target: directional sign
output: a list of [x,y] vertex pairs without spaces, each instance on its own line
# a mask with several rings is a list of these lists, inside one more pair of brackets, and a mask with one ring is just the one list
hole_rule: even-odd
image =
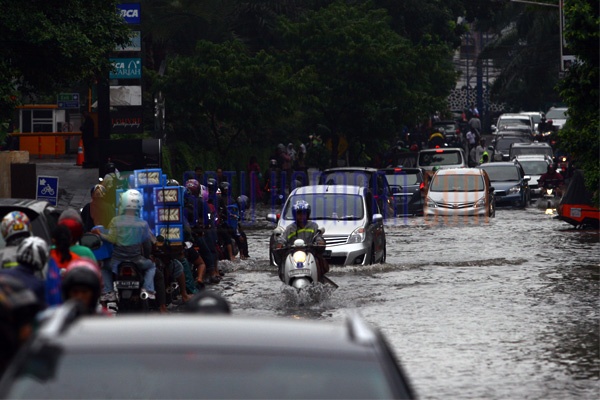
[[80,100],[79,93],[60,93],[57,97],[57,104],[59,108],[63,109],[70,108],[75,109],[79,109],[80,105],[79,100]]
[[41,200],[45,200],[53,205],[57,205],[58,195],[58,183],[59,179],[58,177],[44,176],[37,176],[37,182],[36,199]]

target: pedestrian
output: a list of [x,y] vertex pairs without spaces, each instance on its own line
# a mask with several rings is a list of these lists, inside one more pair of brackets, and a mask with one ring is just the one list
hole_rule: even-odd
[[485,143],[486,143],[485,139],[481,139],[475,150],[475,160],[479,163],[481,163],[483,153],[486,151],[485,147]]
[[481,122],[479,118],[479,114],[475,113],[471,119],[469,121],[469,125],[474,134],[477,136],[477,140],[478,142],[481,137]]
[[94,133],[95,129],[94,125],[94,121],[91,116],[89,111],[85,110],[82,113],[83,118],[83,122],[80,128],[83,143],[84,157],[83,168],[90,168],[94,167],[96,162],[95,153],[95,143]]

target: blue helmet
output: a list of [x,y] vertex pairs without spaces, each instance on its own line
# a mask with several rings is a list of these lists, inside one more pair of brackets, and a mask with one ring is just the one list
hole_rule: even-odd
[[311,209],[310,204],[304,200],[298,200],[292,207],[292,214],[294,219],[296,219],[297,212],[300,211],[305,211],[308,219],[310,217]]

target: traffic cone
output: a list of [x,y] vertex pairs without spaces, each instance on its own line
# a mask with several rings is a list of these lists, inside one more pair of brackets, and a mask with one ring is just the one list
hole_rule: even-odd
[[83,142],[81,138],[79,142],[78,149],[76,163],[77,166],[82,166],[84,161],[84,157]]

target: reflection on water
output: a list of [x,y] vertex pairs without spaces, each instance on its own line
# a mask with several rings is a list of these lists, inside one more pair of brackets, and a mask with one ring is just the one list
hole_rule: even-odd
[[574,230],[534,206],[525,210],[501,209],[489,223],[427,224],[420,218],[412,218],[386,227],[387,243],[387,263],[370,266],[331,267],[330,275],[340,288],[329,292],[315,289],[312,293],[301,294],[282,284],[268,261],[268,229],[247,231],[252,260],[223,264],[229,270],[222,285],[214,286],[231,302],[234,314],[271,316],[280,318],[342,320],[347,312],[357,310],[370,323],[383,331],[412,380],[421,398],[441,399],[454,398],[478,399],[535,398],[597,398],[600,391],[600,309],[599,305],[600,243],[598,231]]

